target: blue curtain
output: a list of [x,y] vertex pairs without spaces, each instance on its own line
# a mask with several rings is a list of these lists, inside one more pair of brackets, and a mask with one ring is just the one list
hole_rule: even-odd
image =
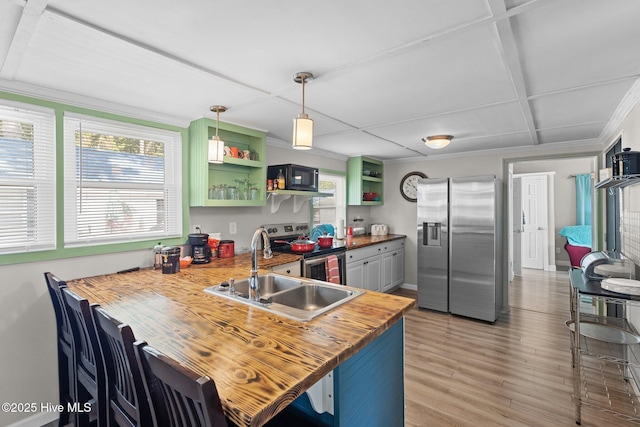
[[581,174],[575,176],[576,190],[576,225],[591,225],[591,220],[592,204],[591,199],[592,189],[591,178],[591,174]]

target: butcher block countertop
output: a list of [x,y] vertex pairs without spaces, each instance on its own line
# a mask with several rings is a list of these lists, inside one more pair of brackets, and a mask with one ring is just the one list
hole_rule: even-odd
[[[215,380],[226,415],[237,425],[260,426],[287,406],[318,380],[380,336],[416,305],[414,300],[387,294],[370,291],[308,322],[298,322],[255,307],[203,292],[205,288],[233,277],[239,279],[249,276],[250,258],[245,255],[227,259],[219,259],[205,265],[192,265],[175,274],[162,274],[160,270],[144,269],[132,273],[104,275],[68,281],[70,288],[93,303],[98,303],[115,317],[131,326],[137,339],[143,340],[193,370]],[[259,264],[262,269],[300,259],[295,255],[276,254],[272,260],[265,260],[259,255]]]
[[389,241],[401,239],[405,239],[407,235],[393,234],[389,234],[385,235],[358,235],[350,237],[350,243],[347,242],[349,239],[342,240],[347,250],[352,250],[381,243],[389,242]]

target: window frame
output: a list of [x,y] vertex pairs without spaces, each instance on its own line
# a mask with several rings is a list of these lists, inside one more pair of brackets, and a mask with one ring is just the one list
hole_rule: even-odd
[[[159,243],[166,245],[182,245],[188,232],[189,205],[188,200],[189,188],[188,165],[188,144],[189,132],[188,127],[154,121],[110,112],[95,110],[54,101],[45,100],[31,96],[13,93],[0,90],[0,103],[6,104],[12,102],[25,104],[30,108],[49,108],[55,111],[55,156],[56,160],[55,181],[55,220],[56,248],[51,250],[34,252],[24,252],[0,255],[0,265],[8,265],[31,262],[73,258],[84,256],[118,253],[127,251],[146,250]],[[122,243],[109,243],[93,246],[86,246],[70,248],[64,248],[63,242],[64,228],[64,152],[64,138],[63,123],[65,113],[82,114],[93,117],[111,120],[124,123],[136,124],[180,133],[182,142],[180,151],[182,156],[181,169],[181,177],[175,176],[182,181],[181,207],[182,225],[182,236],[161,239],[157,238],[141,241]]]
[[[346,172],[327,169],[319,169],[319,182],[322,175],[330,175],[342,178],[344,186],[343,193],[342,208],[337,208],[336,212],[335,223],[330,223],[335,227],[339,227],[340,218],[345,223],[347,216],[347,174]],[[310,223],[312,228],[317,225],[314,221],[315,213],[316,209],[315,205],[315,201],[316,197],[314,197],[312,202],[310,205]],[[338,209],[339,209],[343,212],[338,212]]]
[[34,241],[27,238],[24,242],[0,249],[0,256],[55,250],[57,241],[54,228],[56,221],[56,201],[54,195],[55,186],[56,160],[55,141],[56,129],[55,110],[48,108],[3,99],[0,105],[3,111],[3,117],[7,116],[16,121],[33,123],[33,130],[32,171],[30,177],[18,175],[0,179],[0,185],[15,189],[24,188],[28,194],[27,188],[32,187],[31,192],[36,196],[31,210],[27,209],[27,215],[34,217],[30,221],[34,221],[36,225],[33,230],[26,230],[26,234],[32,234],[36,236]]
[[[182,222],[181,211],[182,201],[179,197],[183,187],[180,178],[182,160],[180,150],[182,143],[180,134],[172,131],[159,130],[151,127],[100,119],[90,116],[74,114],[65,114],[64,124],[65,168],[65,210],[64,215],[65,221],[64,248],[93,246],[103,244],[112,244],[179,237],[183,234],[180,226]],[[102,135],[159,142],[164,146],[162,181],[154,184],[146,182],[138,183],[118,181],[115,176],[102,180],[82,180],[80,173],[82,162],[77,160],[78,154],[82,160],[83,148],[77,145],[76,134],[79,130],[83,133],[93,133]],[[84,194],[96,193],[105,190],[113,193],[132,191],[164,193],[163,200],[169,200],[169,204],[164,204],[163,215],[171,219],[169,227],[156,233],[143,233],[137,229],[130,233],[92,233],[86,237],[82,236],[78,214],[78,204],[82,205]],[[87,203],[97,203],[93,197],[87,196]],[[105,153],[105,161],[111,153]],[[96,219],[89,223],[89,229]],[[113,153],[124,153],[115,151]]]

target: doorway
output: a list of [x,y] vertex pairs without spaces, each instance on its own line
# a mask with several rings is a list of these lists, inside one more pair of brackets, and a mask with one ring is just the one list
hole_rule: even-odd
[[[514,246],[523,247],[518,242],[522,237],[522,228],[519,228],[519,217],[521,217],[514,205],[521,206],[521,202],[517,201],[518,193],[514,191],[516,186],[513,182],[525,175],[546,175],[548,180],[547,185],[549,191],[547,199],[548,203],[546,208],[548,220],[546,230],[547,241],[542,243],[543,249],[544,269],[553,270],[557,267],[562,270],[570,267],[569,257],[564,248],[565,240],[558,235],[558,231],[564,226],[576,224],[574,196],[575,192],[575,180],[571,177],[582,173],[592,173],[598,169],[598,153],[587,153],[580,156],[567,155],[562,157],[551,158],[517,159],[505,160],[505,175],[509,180],[507,187],[508,193],[506,198],[509,224],[506,230],[508,234],[508,249],[507,277],[512,281],[515,276],[519,276],[523,273],[517,262],[522,260],[521,255],[516,259],[517,251]],[[592,200],[593,205],[592,216],[597,213],[595,196]],[[598,225],[594,220],[592,220],[594,237],[596,235]],[[524,193],[519,195],[524,198]]]
[[521,247],[521,267],[540,270],[548,270],[546,259],[546,251],[548,236],[548,230],[549,216],[551,213],[547,207],[547,174],[533,175],[515,175],[515,177],[519,177],[521,182],[521,192],[522,210],[521,221],[522,238]]

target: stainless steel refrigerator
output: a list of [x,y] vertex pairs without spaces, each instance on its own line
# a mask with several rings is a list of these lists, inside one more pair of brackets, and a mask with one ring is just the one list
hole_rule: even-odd
[[500,182],[494,175],[457,178],[427,178],[418,181],[417,209],[418,249],[418,306],[491,322],[498,318],[503,305],[501,217],[502,203]]

